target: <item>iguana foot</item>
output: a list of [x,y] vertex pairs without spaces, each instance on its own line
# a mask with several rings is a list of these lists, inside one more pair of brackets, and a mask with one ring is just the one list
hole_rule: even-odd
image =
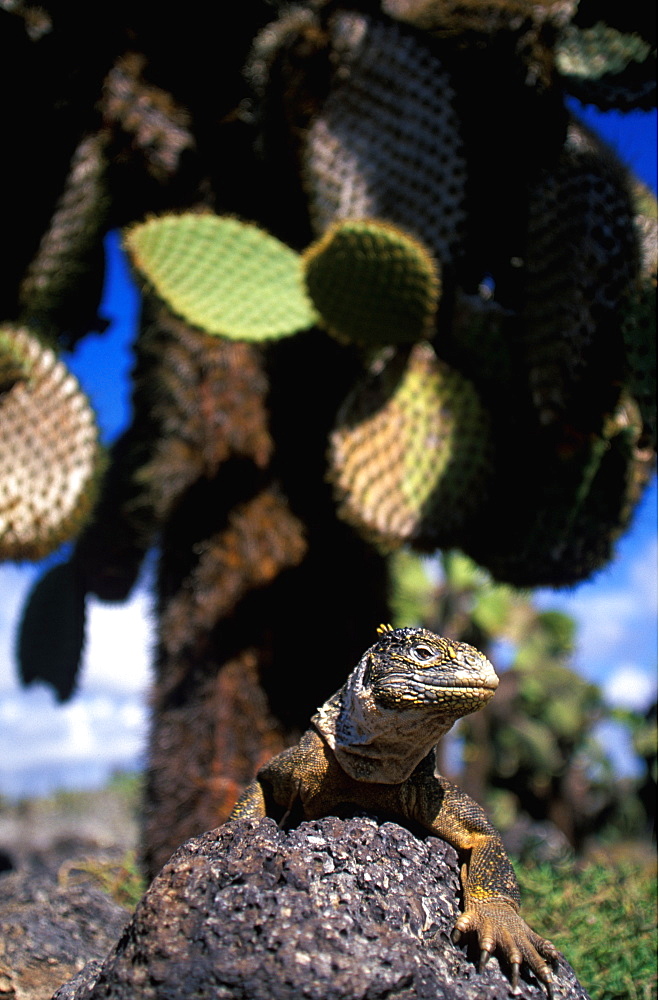
[[479,967],[480,972],[496,949],[504,956],[510,966],[510,975],[513,994],[519,993],[519,972],[521,964],[525,961],[536,976],[545,985],[549,998],[553,997],[553,976],[548,962],[554,963],[558,958],[558,951],[551,942],[540,937],[529,927],[510,904],[504,901],[481,901],[470,904],[457,920],[453,932],[452,939],[456,944],[462,935],[471,931],[476,933],[481,952]]

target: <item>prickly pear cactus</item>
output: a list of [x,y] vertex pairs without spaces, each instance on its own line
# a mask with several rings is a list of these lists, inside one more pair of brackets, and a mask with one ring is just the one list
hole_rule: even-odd
[[643,421],[648,431],[650,447],[656,448],[657,442],[657,357],[656,353],[657,321],[657,280],[655,274],[654,280],[650,278],[638,284],[630,293],[626,301],[622,329],[626,350],[627,380],[630,390],[637,401]]
[[77,381],[55,354],[26,329],[4,325],[0,330],[0,368],[3,384],[0,396],[0,554],[3,559],[41,559],[79,531],[93,507],[99,460],[99,449],[94,414]]
[[[522,586],[574,584],[607,563],[654,466],[656,415],[651,211],[635,204],[633,177],[569,112],[566,97],[626,110],[656,103],[656,33],[652,18],[626,4],[518,0],[374,0],[368,4],[302,0],[293,6],[259,0],[234,6],[229,28],[222,5],[210,6],[202,28],[189,10],[160,11],[156,29],[136,12],[91,20],[85,46],[79,46],[80,18],[52,17],[48,5],[12,4],[0,45],[8,77],[15,81],[8,132],[10,181],[0,189],[6,234],[0,309],[10,321],[0,338],[0,543],[7,558],[39,557],[77,529],[90,507],[97,447],[90,409],[52,351],[33,338],[33,328],[62,347],[99,326],[102,238],[107,227],[122,228],[145,303],[136,346],[132,423],[113,447],[100,498],[70,558],[80,589],[114,600],[127,596],[148,548],[158,549],[156,674],[144,855],[152,875],[183,839],[225,818],[241,786],[270,753],[281,748],[371,639],[370,621],[387,619],[387,564],[380,551],[406,543],[421,549],[460,547],[500,579]],[[340,589],[327,567],[341,566]]]
[[656,199],[644,185],[637,184],[634,191],[635,222],[640,238],[640,269],[635,277],[622,309],[622,334],[625,347],[626,381],[629,391],[638,404],[643,421],[649,447],[656,449],[657,445],[657,209]]
[[391,550],[408,541],[428,549],[460,537],[485,493],[492,456],[488,417],[471,383],[438,359],[430,345],[419,343],[407,354],[374,364],[374,371],[346,400],[330,438],[329,473],[337,497],[339,514],[380,547]]
[[304,172],[316,231],[321,233],[336,219],[378,218],[387,220],[421,240],[441,264],[454,258],[465,231],[467,171],[460,120],[456,108],[456,96],[450,72],[417,35],[398,23],[353,11],[339,11],[327,26],[334,57],[334,83],[324,104],[312,121],[306,137]]
[[278,240],[254,226],[226,217],[192,213],[153,219],[133,227],[126,233],[125,242],[139,274],[147,279],[175,314],[209,333],[246,341],[273,339],[289,335],[314,324],[315,314],[303,288],[298,255]]
[[[553,586],[565,586],[586,578],[610,560],[617,540],[628,524],[633,509],[653,470],[654,456],[642,439],[642,423],[637,403],[629,397],[624,397],[597,434],[577,435],[563,441],[561,448],[552,454],[540,451],[525,464],[524,477],[514,484],[519,497],[505,509],[495,500],[494,509],[485,509],[484,520],[465,542],[463,549],[497,578],[519,587],[534,587],[541,581]],[[490,532],[487,527],[495,511],[499,513],[498,532]],[[512,475],[504,489],[509,498]]]
[[21,680],[26,685],[37,682],[49,683],[56,691],[59,702],[68,700],[75,689],[85,637],[86,612],[84,592],[73,564],[65,562],[51,568],[37,582],[29,594],[20,627],[17,650]]
[[421,243],[394,227],[373,219],[339,221],[329,228],[322,238],[310,246],[303,255],[304,277],[309,295],[328,330],[338,338],[366,346],[412,342],[422,339],[432,332],[440,294],[440,282],[436,262]]
[[110,199],[108,185],[107,135],[99,131],[82,137],[73,155],[63,192],[20,287],[20,299],[23,321],[59,338],[65,334],[70,342],[89,330],[85,324],[96,323],[95,310],[85,309],[87,295],[79,293],[81,286],[97,291],[103,276],[103,262],[101,239],[106,225]]
[[635,227],[632,195],[626,173],[619,163],[591,133],[574,121],[569,126],[562,151],[553,169],[543,171],[529,193],[529,217],[525,255],[526,280],[519,348],[525,360],[533,400],[542,425],[566,419],[580,409],[580,400],[603,395],[619,364],[619,338],[622,304],[638,269],[638,235]]

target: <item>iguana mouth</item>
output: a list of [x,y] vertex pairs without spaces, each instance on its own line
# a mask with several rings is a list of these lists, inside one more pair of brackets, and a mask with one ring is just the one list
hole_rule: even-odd
[[450,683],[444,683],[440,680],[437,684],[427,686],[431,687],[435,687],[443,689],[448,689],[481,688],[493,690],[497,690],[499,683],[499,678],[495,676],[491,678],[475,679],[464,678],[464,681],[459,678],[452,678]]
[[378,680],[372,687],[373,695],[377,698],[380,693],[395,691],[405,698],[405,694],[431,694],[445,692],[465,693],[471,691],[483,691],[494,692],[498,688],[499,678],[495,675],[483,679],[465,678],[464,679],[453,677],[449,680],[443,681],[441,677],[435,680],[425,677],[420,681],[415,682],[409,675],[405,676],[401,674],[390,674],[386,678]]
[[477,691],[481,690],[495,692],[498,686],[498,680],[496,683],[492,682],[484,682],[476,684],[468,683],[453,683],[449,685],[437,685],[433,690],[444,691]]

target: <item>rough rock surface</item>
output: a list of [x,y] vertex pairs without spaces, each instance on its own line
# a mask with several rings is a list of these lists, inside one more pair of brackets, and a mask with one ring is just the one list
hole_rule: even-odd
[[[184,843],[154,880],[117,945],[100,970],[90,966],[55,994],[56,1000],[131,1000],[135,998],[229,1000],[386,1000],[438,1000],[506,1000],[511,987],[494,958],[480,975],[466,950],[449,942],[459,899],[457,856],[445,842],[432,837],[420,840],[399,825],[360,817],[345,820],[329,817],[285,832],[271,820],[230,824]],[[569,966],[561,961],[555,989],[557,1000],[588,1000]],[[546,1000],[546,994],[530,974],[521,987],[521,996],[530,1000]]]
[[88,884],[61,885],[49,864],[35,857],[34,863],[0,875],[0,1000],[46,1000],[58,986],[92,960],[105,957],[116,941],[130,914],[110,899],[98,888]]

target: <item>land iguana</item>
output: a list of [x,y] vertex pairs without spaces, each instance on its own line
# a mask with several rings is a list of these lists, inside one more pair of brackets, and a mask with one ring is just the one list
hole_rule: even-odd
[[480,951],[480,971],[495,950],[509,962],[513,993],[519,993],[519,969],[524,960],[553,996],[550,964],[559,957],[555,946],[535,933],[519,915],[520,895],[515,875],[500,838],[477,803],[446,779],[435,774],[435,745],[458,719],[483,707],[494,694],[499,680],[489,660],[471,645],[440,637],[425,628],[379,626],[379,641],[367,650],[343,687],[320,708],[298,744],[274,757],[245,790],[228,819],[273,817],[282,825],[296,820],[321,818],[349,805],[410,821],[450,843],[460,853],[463,908],[452,931],[454,944],[467,932],[476,933]]

